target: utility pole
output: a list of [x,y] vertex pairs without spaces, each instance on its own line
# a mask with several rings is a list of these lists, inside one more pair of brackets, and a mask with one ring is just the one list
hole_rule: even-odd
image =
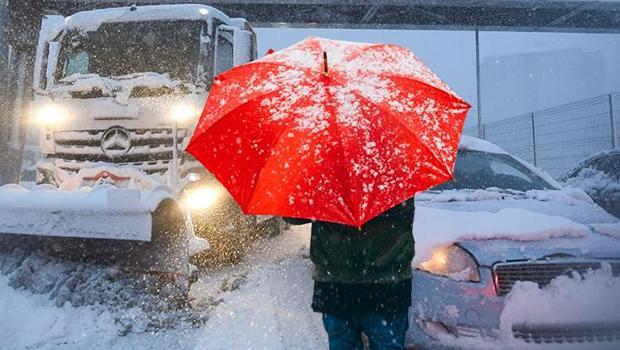
[[613,106],[613,95],[609,93],[608,97],[609,105],[610,118],[611,134],[611,141],[612,149],[614,149],[619,146],[616,143],[616,133],[617,131],[615,127],[615,118]]
[[476,71],[477,79],[476,77],[477,91],[477,112],[478,138],[482,139],[486,136],[484,134],[482,114],[481,95],[481,84],[480,61],[480,51],[479,34],[479,30],[477,29],[475,30],[476,62]]

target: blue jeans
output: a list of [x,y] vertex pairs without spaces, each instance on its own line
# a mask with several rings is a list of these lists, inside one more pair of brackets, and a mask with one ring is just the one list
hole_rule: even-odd
[[383,313],[376,313],[350,317],[352,318],[344,319],[328,314],[323,314],[323,323],[328,336],[330,350],[363,350],[361,332],[365,333],[369,339],[371,350],[398,349],[404,349],[405,335],[408,328],[408,314],[407,309],[402,311]]

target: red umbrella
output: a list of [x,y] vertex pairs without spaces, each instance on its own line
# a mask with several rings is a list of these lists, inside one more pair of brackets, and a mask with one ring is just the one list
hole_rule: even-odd
[[297,44],[221,74],[215,80],[197,128],[187,149],[223,184],[246,213],[307,218],[359,226],[388,209],[422,191],[451,179],[461,132],[469,105],[461,99],[408,50],[397,46],[345,42],[316,38],[309,38]]

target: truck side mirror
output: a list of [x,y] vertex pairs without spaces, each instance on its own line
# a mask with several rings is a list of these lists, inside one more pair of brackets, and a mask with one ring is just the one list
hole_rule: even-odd
[[253,42],[254,38],[253,33],[245,30],[240,30],[238,28],[234,36],[234,66],[235,66],[252,61],[253,57],[253,49],[254,47]]
[[221,25],[217,27],[215,38],[214,65],[214,71],[215,75],[219,74],[234,67],[234,44],[235,28],[227,25]]

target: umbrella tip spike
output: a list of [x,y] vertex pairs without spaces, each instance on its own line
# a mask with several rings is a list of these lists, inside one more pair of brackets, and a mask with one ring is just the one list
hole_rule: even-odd
[[327,52],[325,51],[323,51],[323,74],[326,76],[328,76],[328,65]]

